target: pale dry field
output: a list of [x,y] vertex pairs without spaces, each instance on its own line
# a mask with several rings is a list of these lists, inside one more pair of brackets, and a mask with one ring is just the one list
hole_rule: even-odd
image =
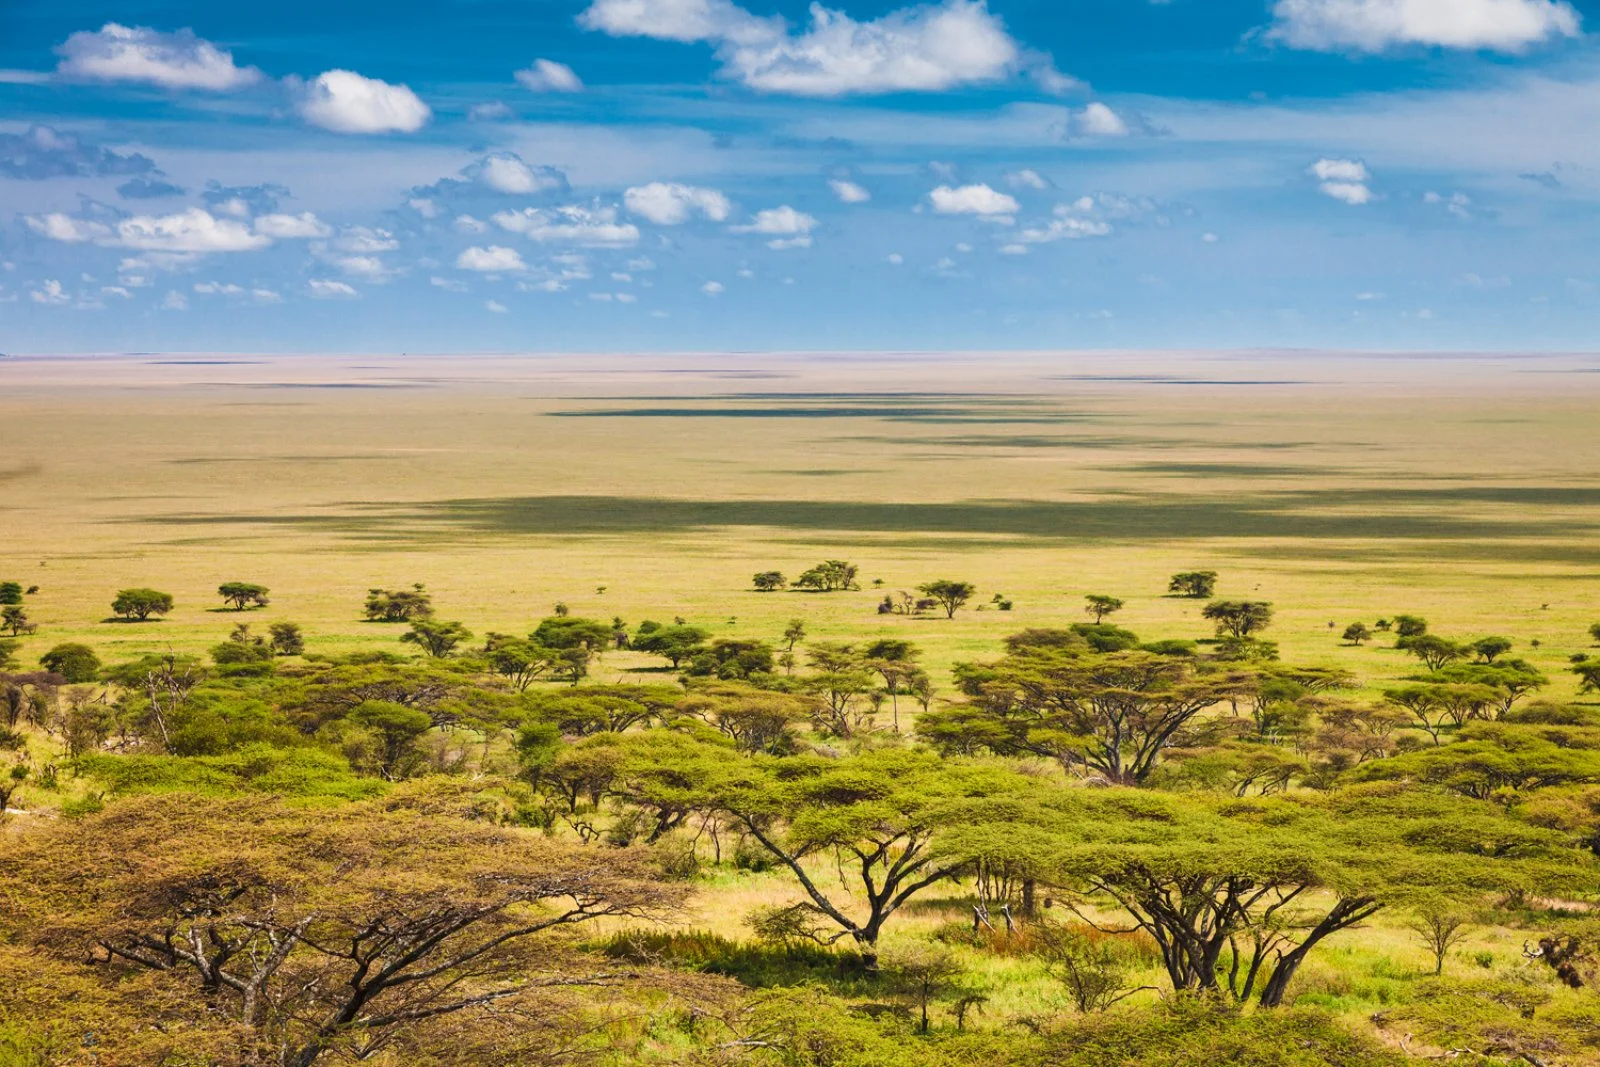
[[[1129,604],[1115,620],[1149,638],[1204,636],[1197,603],[1164,597],[1168,574],[1198,567],[1222,572],[1221,595],[1272,600],[1285,660],[1350,667],[1371,681],[1406,673],[1411,663],[1389,648],[1342,648],[1336,636],[1348,622],[1407,612],[1427,615],[1435,631],[1461,639],[1501,632],[1557,680],[1551,696],[1571,695],[1567,663],[1600,615],[1600,357],[1338,357],[1313,353],[1073,354],[1026,355],[373,357],[142,356],[0,359],[0,576],[42,587],[28,608],[41,630],[23,646],[25,663],[59,640],[87,640],[111,660],[160,647],[197,652],[221,639],[237,617],[219,612],[216,585],[234,579],[271,586],[272,607],[245,617],[258,626],[288,618],[306,626],[314,652],[396,646],[397,629],[361,621],[366,588],[426,582],[441,616],[483,632],[525,632],[559,600],[584,616],[689,620],[720,633],[774,639],[797,616],[816,638],[856,639],[890,633],[915,639],[936,671],[995,652],[1007,632],[1082,620],[1082,595],[1108,592]],[[1014,598],[1014,612],[965,610],[954,621],[877,616],[875,578],[892,591],[945,576]],[[750,592],[750,574],[773,567],[791,575],[829,556],[861,564],[863,591],[827,596]],[[106,621],[114,590],[138,584],[172,591],[179,605],[167,621],[135,626]],[[613,654],[597,673],[609,680],[644,661]]]

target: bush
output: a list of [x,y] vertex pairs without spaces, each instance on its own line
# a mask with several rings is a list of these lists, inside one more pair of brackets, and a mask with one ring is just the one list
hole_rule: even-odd
[[57,645],[41,656],[40,663],[48,671],[62,676],[70,684],[81,684],[96,681],[102,662],[89,646],[77,643],[64,643]]

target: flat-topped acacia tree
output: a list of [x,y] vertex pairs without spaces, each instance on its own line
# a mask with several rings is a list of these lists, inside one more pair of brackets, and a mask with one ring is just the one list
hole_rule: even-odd
[[267,606],[270,602],[268,598],[269,589],[262,585],[244,582],[227,582],[218,587],[218,595],[236,611],[242,611],[252,607],[258,608]]
[[168,614],[174,607],[174,599],[171,594],[148,588],[137,587],[120,590],[112,602],[112,608],[115,614],[130,621],[145,621],[153,617]]

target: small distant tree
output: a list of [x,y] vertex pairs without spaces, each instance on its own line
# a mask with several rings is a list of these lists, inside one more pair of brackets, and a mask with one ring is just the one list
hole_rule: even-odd
[[1040,954],[1052,976],[1065,985],[1078,1011],[1084,1013],[1105,1011],[1120,1001],[1149,987],[1132,988],[1127,980],[1131,969],[1128,952],[1109,936],[1094,936],[1084,929],[1052,923],[1040,923],[1035,932]]
[[57,645],[41,656],[40,662],[45,669],[64,678],[68,684],[88,683],[96,680],[102,663],[96,654],[89,646],[79,643],[64,643]]
[[213,647],[211,653],[213,661],[222,673],[229,676],[263,676],[271,673],[273,654],[266,640],[251,633],[248,623],[241,623],[235,626],[227,641]]
[[1513,647],[1513,643],[1510,639],[1499,636],[1489,636],[1474,641],[1468,647],[1479,659],[1480,663],[1491,664],[1500,656],[1510,651]]
[[704,629],[687,625],[661,626],[645,622],[631,640],[631,647],[635,650],[661,656],[667,659],[675,671],[686,660],[705,650],[710,634]]
[[1595,623],[1589,627],[1589,635],[1595,644],[1600,645],[1600,623]]
[[777,660],[785,669],[785,673],[792,676],[796,661],[795,648],[805,640],[806,632],[803,620],[799,619],[791,619],[784,632],[779,646],[781,650]]
[[1425,902],[1416,908],[1406,925],[1408,930],[1414,933],[1434,958],[1433,975],[1441,975],[1444,961],[1449,951],[1470,934],[1467,914],[1451,901],[1436,899]]
[[1600,692],[1600,661],[1586,661],[1574,665],[1572,670],[1580,679],[1579,693]]
[[1468,647],[1438,636],[1424,633],[1413,637],[1402,638],[1397,646],[1419,659],[1432,671],[1438,671],[1449,664],[1466,657],[1469,653]]
[[860,588],[857,580],[858,566],[841,560],[827,560],[805,571],[793,584],[795,588],[821,592],[846,591]]
[[119,591],[112,603],[114,613],[126,619],[136,621],[146,621],[153,615],[165,615],[174,608],[174,599],[170,594],[147,588],[131,588]]
[[19,645],[19,641],[8,639],[0,639],[0,670],[7,670],[15,664],[15,654]]
[[753,577],[754,588],[758,591],[766,592],[782,590],[787,586],[787,578],[780,572],[775,570],[758,573]]
[[0,629],[10,633],[11,637],[19,637],[37,632],[37,625],[30,621],[24,608],[18,605],[10,605],[0,609]]
[[976,592],[976,588],[972,583],[952,580],[935,580],[918,586],[918,591],[934,601],[946,612],[947,618],[953,618],[955,612],[967,603]]
[[422,584],[418,583],[409,589],[389,590],[378,588],[369,589],[365,605],[365,614],[368,621],[405,622],[414,618],[431,616],[433,612],[431,598]]
[[888,975],[900,989],[911,996],[920,1008],[919,1033],[929,1033],[929,1004],[944,992],[964,972],[961,965],[949,948],[924,942],[912,942],[893,947],[884,953],[882,963]]
[[351,720],[373,731],[379,740],[378,771],[385,779],[394,780],[405,777],[420,764],[421,758],[417,750],[417,741],[433,726],[429,715],[422,710],[387,701],[369,700],[356,707],[350,714]]
[[1210,603],[1203,609],[1202,616],[1214,622],[1218,635],[1239,638],[1248,638],[1269,626],[1273,616],[1272,606],[1267,602],[1218,600]]
[[426,618],[417,618],[410,621],[410,631],[400,637],[401,642],[419,645],[429,657],[440,658],[449,657],[462,642],[472,639],[473,633],[459,622],[449,622]]
[[1124,607],[1124,601],[1111,596],[1090,594],[1086,598],[1086,613],[1093,616],[1095,624],[1101,623],[1107,616],[1115,613]]
[[17,605],[23,603],[24,590],[20,583],[13,581],[0,582],[0,605]]
[[269,629],[269,646],[277,656],[289,656],[303,654],[305,646],[302,629],[298,624],[291,622],[279,622],[271,625]]
[[1169,592],[1184,597],[1195,599],[1206,599],[1214,595],[1218,577],[1217,571],[1192,571],[1178,573],[1171,577],[1168,588]]
[[1421,636],[1427,632],[1428,624],[1424,618],[1407,614],[1399,614],[1394,617],[1392,624],[1397,637],[1403,639]]
[[1344,631],[1342,637],[1345,641],[1353,645],[1358,646],[1372,637],[1372,630],[1363,622],[1356,622],[1349,625]]
[[557,602],[553,607],[553,613],[555,617],[562,618],[567,618],[570,614],[570,607],[564,602]]
[[250,607],[266,607],[269,602],[268,597],[269,589],[263,585],[241,582],[227,582],[218,587],[218,592],[225,602],[233,606],[234,610],[242,611]]

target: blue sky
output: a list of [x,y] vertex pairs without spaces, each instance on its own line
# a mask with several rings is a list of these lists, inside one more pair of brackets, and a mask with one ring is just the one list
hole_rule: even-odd
[[15,0],[0,6],[0,351],[496,351],[1287,347],[1537,349],[1594,347],[1600,302],[1600,51],[1589,34],[1600,6],[1574,0],[1008,0],[822,5],[724,0],[287,0],[271,5],[222,5],[186,0]]

